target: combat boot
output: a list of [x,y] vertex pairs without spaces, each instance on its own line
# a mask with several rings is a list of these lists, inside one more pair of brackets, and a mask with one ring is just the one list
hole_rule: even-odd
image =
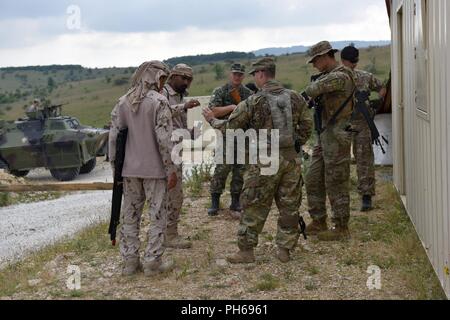
[[255,261],[254,251],[253,248],[252,249],[246,250],[241,250],[236,253],[232,255],[227,256],[226,259],[229,263],[236,264],[241,264],[254,263]]
[[328,226],[326,221],[327,217],[326,216],[320,219],[313,219],[313,221],[307,226],[305,231],[307,235],[316,235],[321,232],[327,231],[328,230]]
[[174,263],[171,261],[162,262],[160,261],[154,261],[152,262],[143,264],[144,274],[145,276],[149,277],[168,272],[172,271],[174,267]]
[[372,196],[370,195],[364,195],[362,198],[362,205],[361,210],[362,212],[366,212],[371,210],[373,209],[372,204]]
[[230,210],[235,211],[242,211],[242,208],[240,204],[240,194],[238,193],[233,193],[231,194],[232,200],[230,207]]
[[277,257],[282,263],[286,263],[290,261],[290,253],[289,249],[283,248],[278,248]]
[[211,196],[212,203],[211,208],[208,209],[208,215],[211,216],[217,216],[218,214],[220,203],[220,198],[221,194],[216,193],[212,193]]
[[142,265],[140,263],[139,258],[134,258],[126,260],[125,259],[122,271],[122,275],[125,276],[131,276],[137,273],[142,269]]
[[184,239],[180,237],[178,233],[170,233],[168,232],[166,236],[165,246],[168,248],[181,249],[188,249],[192,247],[192,242]]
[[332,229],[318,234],[318,239],[321,241],[341,241],[350,239],[350,233],[347,225],[337,225]]

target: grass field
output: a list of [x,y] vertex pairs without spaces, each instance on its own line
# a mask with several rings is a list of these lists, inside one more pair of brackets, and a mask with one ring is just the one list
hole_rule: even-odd
[[[282,264],[275,258],[278,211],[273,205],[256,249],[256,263],[245,265],[229,265],[224,261],[225,255],[237,251],[236,236],[238,224],[227,209],[222,210],[219,216],[212,218],[205,213],[210,203],[207,176],[199,175],[199,187],[185,186],[185,196],[179,232],[193,240],[193,248],[189,250],[167,250],[164,256],[176,262],[176,269],[170,274],[147,278],[141,273],[129,278],[120,276],[121,260],[117,247],[111,247],[107,233],[108,227],[107,223],[94,226],[76,236],[42,250],[20,262],[11,265],[0,271],[0,300],[5,299],[178,299],[182,300],[201,299],[284,299],[288,300],[314,299],[348,299],[353,300],[376,299],[446,299],[445,295],[416,233],[391,182],[393,169],[385,167],[377,167],[377,195],[375,199],[375,210],[368,213],[359,212],[360,198],[356,191],[356,168],[352,167],[351,215],[350,228],[352,237],[350,241],[325,243],[312,236],[305,240],[301,238],[289,264]],[[76,291],[69,290],[66,285],[69,276],[67,272],[69,265],[78,266],[81,272],[81,289]],[[369,277],[368,270],[373,264],[381,270],[381,286],[380,290],[370,290],[367,285]],[[141,241],[146,241],[149,224],[148,216],[144,214],[140,237]],[[305,194],[300,212],[309,223]],[[228,208],[230,198],[228,192],[222,199],[222,208]]]
[[[132,73],[132,68],[111,68],[109,69],[84,69],[71,75],[69,71],[58,71],[48,73],[31,71],[18,71],[14,73],[6,73],[0,70],[0,92],[19,90],[25,91],[30,86],[34,88],[47,88],[48,76],[53,78],[57,86],[49,96],[53,104],[68,103],[64,108],[64,114],[71,115],[79,118],[82,123],[93,126],[102,127],[109,122],[109,115],[119,97],[127,91],[128,84],[117,85],[115,80],[129,79]],[[306,64],[306,58],[304,54],[294,54],[277,57],[277,79],[289,88],[300,91],[308,84],[311,75],[315,73],[312,67]],[[194,67],[195,77],[190,90],[191,96],[205,96],[210,95],[213,89],[227,82],[227,71],[230,67],[231,61],[221,63],[225,71],[225,78],[216,80],[216,74],[214,70],[215,64],[199,65]],[[390,69],[390,47],[375,47],[361,50],[360,68],[372,70],[382,81],[388,78]],[[0,119],[13,120],[23,116],[24,106],[29,105],[34,96],[30,95],[16,102],[8,104],[0,104]],[[27,74],[27,85],[16,74]],[[249,68],[252,61],[239,61]],[[246,76],[245,83],[252,81],[251,76]],[[73,78],[85,79],[80,81],[68,81]]]

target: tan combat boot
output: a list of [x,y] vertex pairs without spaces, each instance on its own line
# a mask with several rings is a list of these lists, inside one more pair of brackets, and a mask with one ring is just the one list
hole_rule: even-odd
[[328,218],[324,217],[318,220],[314,220],[307,226],[305,231],[307,235],[316,235],[321,232],[327,231],[328,230],[328,226],[326,220]]
[[172,271],[174,267],[174,263],[171,261],[162,262],[160,261],[154,261],[152,262],[143,264],[144,274],[144,275],[148,277]]
[[255,261],[254,251],[253,248],[249,250],[241,250],[236,253],[232,255],[227,256],[226,259],[229,263],[236,264],[241,264],[254,263]]
[[178,233],[168,233],[166,236],[165,246],[168,248],[181,249],[188,249],[192,247],[192,243],[191,242],[180,237]]
[[139,258],[134,258],[126,260],[125,259],[124,264],[122,270],[122,275],[125,276],[131,276],[137,273],[142,269],[142,265],[140,263]]
[[318,234],[318,239],[322,241],[342,241],[350,239],[350,233],[347,225],[337,225],[332,229]]
[[289,249],[283,248],[279,248],[276,256],[282,263],[286,263],[290,261],[290,253]]

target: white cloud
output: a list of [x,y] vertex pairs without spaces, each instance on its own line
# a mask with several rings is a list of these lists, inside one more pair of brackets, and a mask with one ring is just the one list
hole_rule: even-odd
[[[202,54],[229,51],[251,51],[268,47],[278,47],[300,45],[309,45],[321,40],[385,40],[390,38],[390,31],[387,14],[383,1],[365,0],[365,6],[358,0],[354,7],[345,6],[354,10],[343,13],[329,12],[339,7],[335,1],[325,0],[314,2],[308,1],[284,0],[281,4],[274,7],[274,2],[267,0],[257,0],[253,2],[261,16],[254,16],[251,12],[244,14],[249,16],[248,21],[243,21],[238,29],[222,27],[225,17],[212,28],[197,22],[197,26],[189,26],[189,19],[179,20],[179,28],[169,28],[165,31],[147,32],[115,31],[116,29],[101,31],[85,23],[82,31],[67,31],[65,11],[60,17],[23,18],[0,20],[0,67],[7,66],[57,64],[80,64],[91,67],[122,66],[135,66],[147,59],[165,59],[176,56]],[[297,13],[315,10],[321,4],[325,9],[316,16],[298,16],[298,23],[279,24],[271,23],[265,24],[263,20],[275,12],[281,21],[284,17],[292,22]],[[98,17],[97,25],[107,17],[103,15]],[[220,8],[219,3],[214,3],[213,9]],[[206,13],[204,19],[208,20],[212,18]],[[127,25],[126,19],[120,22]],[[157,30],[165,30],[162,26]]]

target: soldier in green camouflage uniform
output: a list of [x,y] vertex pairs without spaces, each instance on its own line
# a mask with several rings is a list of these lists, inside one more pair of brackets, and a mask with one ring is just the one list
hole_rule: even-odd
[[[217,119],[227,119],[239,103],[247,99],[252,93],[249,89],[242,85],[242,81],[244,80],[245,66],[238,64],[233,64],[231,68],[230,77],[230,82],[225,85],[214,90],[208,107],[213,111],[214,115]],[[235,164],[216,164],[214,174],[210,186],[210,191],[212,199],[212,205],[208,212],[210,216],[218,215],[220,197],[224,190],[227,178],[230,172],[232,172],[232,178],[230,186],[230,190],[232,198],[230,209],[237,211],[241,210],[239,202],[239,198],[242,190],[243,182],[243,172],[244,166],[237,163],[235,154]],[[224,136],[223,143],[223,148],[224,152],[223,159],[226,159],[226,140]]]
[[[353,153],[356,159],[358,182],[358,191],[362,198],[362,211],[367,211],[372,209],[372,198],[375,194],[375,175],[374,156],[371,133],[367,122],[361,112],[355,112],[352,122],[352,126],[355,131],[353,138]],[[386,92],[381,81],[372,74],[368,72],[356,69],[359,59],[359,50],[352,46],[348,46],[342,50],[341,55],[342,63],[354,71],[357,90],[369,92],[375,91],[379,93],[381,97],[384,97]],[[369,100],[366,105],[372,117],[374,112],[370,107]]]
[[[271,141],[271,130],[278,129],[280,133],[279,169],[274,175],[262,175],[262,164],[248,164],[244,176],[244,189],[241,197],[244,209],[238,232],[238,242],[239,252],[226,258],[231,263],[250,263],[255,261],[254,250],[258,243],[258,237],[263,229],[274,198],[279,211],[278,228],[276,240],[279,250],[277,256],[282,262],[288,262],[290,258],[290,251],[294,249],[298,241],[299,233],[299,208],[302,197],[302,187],[301,158],[295,148],[295,141],[302,145],[309,139],[312,129],[312,121],[305,101],[300,95],[293,91],[285,89],[280,83],[274,80],[275,74],[275,64],[273,58],[263,58],[254,63],[250,73],[254,75],[256,83],[261,90],[239,105],[227,121],[226,129],[256,129],[268,129],[268,141]],[[208,113],[205,109],[204,114],[213,127],[220,127],[220,120],[208,119]]]
[[[314,150],[310,167],[305,179],[309,210],[313,221],[307,228],[307,233],[312,234],[319,233],[319,240],[338,240],[349,237],[348,224],[350,213],[349,181],[350,177],[350,153],[352,133],[350,129],[350,122],[353,109],[355,84],[353,72],[348,68],[338,64],[334,56],[336,51],[326,40],[312,47],[309,52],[311,58],[308,62],[313,64],[322,74],[317,80],[309,85],[305,90],[306,95],[314,99],[319,97],[323,108],[321,115],[322,123],[322,131],[318,139],[318,144]],[[333,214],[332,219],[335,225],[335,229],[329,230],[327,226],[326,198],[328,194]]]

